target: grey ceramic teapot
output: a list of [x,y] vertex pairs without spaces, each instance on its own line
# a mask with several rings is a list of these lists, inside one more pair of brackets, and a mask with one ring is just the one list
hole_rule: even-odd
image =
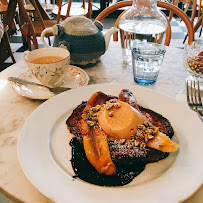
[[102,32],[103,26],[100,21],[93,21],[83,16],[71,16],[61,23],[49,28],[44,29],[41,35],[41,39],[46,48],[50,46],[44,41],[45,34],[49,33],[53,33],[55,37],[54,38],[54,42],[53,46],[59,47],[65,47],[69,50],[70,54],[70,63],[81,66],[86,66],[94,64],[100,59],[100,56],[104,54],[108,47],[111,35],[119,29],[113,27],[106,32],[104,36]]

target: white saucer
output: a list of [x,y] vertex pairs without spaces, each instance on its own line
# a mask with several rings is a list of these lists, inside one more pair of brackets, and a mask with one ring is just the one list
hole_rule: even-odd
[[[13,88],[15,92],[23,96],[28,98],[33,99],[46,100],[56,95],[54,93],[49,91],[47,88],[31,85],[25,85],[13,82],[12,85]],[[76,88],[80,87],[85,86],[87,85],[89,81],[89,77],[86,72],[82,69],[72,65],[68,65],[70,66],[67,72],[67,74],[62,85],[64,87]],[[30,70],[26,71],[28,72],[25,72],[19,76],[19,78],[35,82],[39,83],[39,82],[32,74]]]

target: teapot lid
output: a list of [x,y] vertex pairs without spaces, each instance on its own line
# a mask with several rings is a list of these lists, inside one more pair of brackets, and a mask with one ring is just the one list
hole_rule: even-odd
[[103,29],[103,26],[101,22],[97,21],[94,23],[93,21],[86,17],[82,16],[73,16],[69,17],[62,22],[61,25],[63,28],[65,33],[71,35],[81,36],[88,35],[93,35],[97,33],[98,31]]

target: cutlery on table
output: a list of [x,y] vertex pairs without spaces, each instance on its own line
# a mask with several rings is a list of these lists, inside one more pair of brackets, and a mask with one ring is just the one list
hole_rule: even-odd
[[193,111],[197,112],[201,120],[203,121],[203,106],[201,98],[199,83],[199,81],[195,82],[197,81],[188,81],[187,79],[187,102],[189,106]]
[[28,84],[33,85],[44,87],[48,89],[50,91],[56,94],[58,94],[65,91],[72,89],[73,88],[61,87],[56,87],[52,88],[42,84],[37,83],[30,81],[25,80],[20,78],[13,77],[9,77],[8,80],[14,82],[26,85]]

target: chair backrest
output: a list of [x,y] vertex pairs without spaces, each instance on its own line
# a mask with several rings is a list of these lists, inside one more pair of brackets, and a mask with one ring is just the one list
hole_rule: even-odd
[[[180,17],[185,23],[187,27],[188,31],[188,37],[189,35],[188,41],[189,45],[193,40],[194,42],[194,30],[191,22],[187,15],[180,9],[177,7],[171,4],[163,2],[157,1],[158,8],[159,7],[164,8],[170,11],[171,11]],[[114,11],[120,9],[118,8],[128,7],[132,5],[133,1],[122,1],[108,7],[101,12],[96,18],[95,20],[101,21],[102,20],[107,16]],[[170,32],[171,27],[166,33],[166,36],[165,45],[169,46],[170,42],[171,35]],[[119,21],[118,19],[114,27],[118,27],[118,23]],[[115,40],[118,38],[114,37],[114,41]],[[170,26],[169,22],[168,25],[169,26]],[[120,15],[119,17],[121,17]]]
[[45,0],[45,4],[51,4],[55,5],[56,4],[55,0]]
[[[47,4],[48,5],[49,3],[55,5],[54,0],[49,0],[51,1],[45,0],[45,4],[41,4],[41,1],[39,0],[29,0],[30,4],[33,8],[35,13],[37,13],[37,15],[41,22],[44,20],[51,20],[51,19],[48,13],[47,14],[48,10],[47,11],[46,7],[43,7]],[[59,3],[63,1],[62,0],[58,0],[58,4],[61,4]],[[58,24],[60,20],[60,17],[57,22]],[[26,0],[21,0],[22,2]],[[21,8],[21,9],[26,10],[26,9]],[[29,9],[26,11],[29,12]],[[43,24],[42,22],[41,24]]]
[[[62,16],[63,19],[69,17],[70,15],[71,8],[72,4],[72,0],[68,0],[67,8],[65,12],[63,14],[61,13],[63,5],[64,6],[66,7],[67,6],[63,4],[63,0],[61,1],[59,1],[58,7],[57,22],[60,18],[62,14],[63,18]],[[91,18],[92,12],[92,4],[93,0],[88,0],[88,8],[86,13],[84,13],[84,17],[85,16],[89,18]],[[85,12],[86,7],[85,3],[87,2],[84,0],[83,0],[82,5],[82,6],[78,8],[83,9],[84,9]],[[77,14],[78,13],[74,14],[77,15]],[[66,5],[66,2],[65,3]]]
[[199,19],[201,14],[203,10],[203,6],[202,3],[203,5],[202,0],[199,0],[197,3],[198,15],[198,19]]
[[[44,9],[48,12],[52,12],[53,10],[58,8],[57,3],[56,5],[55,0],[39,0],[39,1],[42,5]],[[36,11],[35,10],[33,6],[32,5],[29,0],[24,0],[25,4],[25,8],[28,12],[32,13]]]
[[[189,5],[193,5],[192,6],[191,21],[193,25],[193,23],[196,15],[197,1],[198,0],[172,0],[172,4],[176,6],[177,8],[180,2],[181,3],[186,3],[186,8],[185,6],[184,13],[186,14],[187,11],[189,7]],[[173,12],[170,12],[169,19],[170,22],[173,16]]]
[[[18,1],[19,9],[22,15],[20,15],[29,26],[29,30],[26,31],[31,34],[33,43],[35,46],[35,48],[38,48],[37,38],[34,26],[33,25],[32,21],[29,15],[24,6],[24,1],[22,0],[16,0]],[[51,19],[47,13],[44,9],[39,1],[40,0],[30,0],[30,2],[34,8],[38,18],[38,20],[40,23],[43,29],[45,29],[44,19],[45,20],[51,20]],[[22,27],[22,24],[21,25]]]
[[8,5],[8,1],[6,0],[0,0],[0,5]]

